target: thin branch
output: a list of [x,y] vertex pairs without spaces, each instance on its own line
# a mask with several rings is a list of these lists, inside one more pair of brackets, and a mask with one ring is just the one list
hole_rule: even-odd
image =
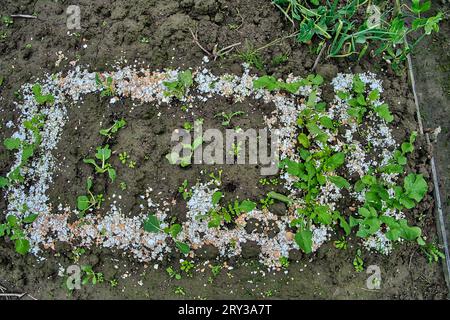
[[315,69],[316,69],[321,58],[327,46],[326,42],[321,49],[319,53],[311,70],[311,71],[315,71]]

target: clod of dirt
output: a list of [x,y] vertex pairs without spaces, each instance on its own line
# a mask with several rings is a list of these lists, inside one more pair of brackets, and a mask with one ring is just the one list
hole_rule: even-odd
[[242,244],[242,256],[244,259],[248,259],[257,258],[260,252],[260,246],[254,241],[249,241],[247,242]]
[[317,73],[324,77],[326,80],[330,80],[337,76],[337,72],[338,74],[338,69],[335,65],[329,64],[325,64],[323,65],[318,65],[317,69]]

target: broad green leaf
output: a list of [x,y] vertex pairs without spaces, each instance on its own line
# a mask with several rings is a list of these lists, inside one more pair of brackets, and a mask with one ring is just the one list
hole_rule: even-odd
[[102,147],[97,148],[96,158],[103,162],[105,162],[110,158],[111,154],[111,150],[109,149],[109,145],[104,146],[106,147],[100,148]]
[[9,179],[0,176],[0,189],[9,186]]
[[305,148],[309,148],[310,146],[310,142],[306,134],[302,133],[301,132],[298,136],[298,140],[301,145]]
[[7,150],[15,150],[20,148],[22,141],[18,138],[8,138],[4,140],[4,146],[5,146]]
[[375,112],[388,123],[392,122],[394,119],[394,118],[390,112],[389,108],[387,104],[383,104],[375,108]]
[[176,245],[178,249],[179,249],[181,253],[185,254],[189,254],[190,250],[190,248],[188,244],[178,241],[176,241]]
[[312,232],[308,229],[304,229],[306,230],[300,230],[296,233],[295,238],[295,240],[297,244],[304,253],[308,254],[312,252]]
[[418,227],[410,227],[405,219],[400,219],[399,222],[401,229],[401,237],[406,240],[411,241],[415,240],[419,237],[421,236],[421,229]]
[[329,117],[325,116],[324,116],[320,118],[320,122],[322,126],[329,129],[333,129],[334,127],[333,122]]
[[83,211],[87,210],[89,208],[90,204],[90,202],[88,197],[83,195],[84,196],[79,196],[77,199],[77,206],[78,210]]
[[223,193],[219,191],[216,191],[212,196],[212,203],[214,206],[217,205],[222,197]]
[[350,184],[345,178],[338,176],[328,176],[328,179],[333,183],[339,188],[341,189],[344,188],[348,189],[350,188]]
[[108,175],[111,180],[111,182],[114,182],[117,176],[115,169],[111,168],[108,168]]
[[30,248],[30,245],[28,240],[26,239],[19,239],[15,240],[15,249],[19,254],[24,255],[28,253]]
[[421,174],[416,175],[416,174],[411,173],[405,178],[404,185],[405,190],[408,196],[409,197],[413,199],[417,202],[420,202],[423,198],[427,192],[428,188],[428,186],[426,182]]
[[256,207],[256,203],[253,202],[248,200],[244,200],[239,206],[239,209],[242,211],[246,212],[250,212]]
[[147,219],[144,223],[144,230],[148,232],[157,233],[161,231],[160,224],[160,222],[156,216],[157,215],[151,214],[149,214]]
[[166,159],[168,160],[170,164],[174,165],[177,164],[180,159],[178,153],[174,152],[173,152],[171,153],[170,153],[166,155]]
[[175,224],[171,225],[171,226],[169,230],[170,235],[175,239],[181,231],[182,230],[182,226],[179,224]]
[[27,224],[33,223],[36,219],[38,216],[38,214],[31,214],[29,215],[23,219],[23,222]]
[[345,159],[345,154],[341,152],[337,152],[339,153],[336,153],[326,160],[325,165],[327,169],[327,171],[332,171],[336,169],[342,165],[344,163]]

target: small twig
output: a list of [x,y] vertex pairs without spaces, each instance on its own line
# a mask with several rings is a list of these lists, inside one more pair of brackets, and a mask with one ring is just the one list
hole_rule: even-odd
[[193,38],[194,43],[207,54],[210,56],[214,55],[206,49],[199,43],[197,33],[197,29],[194,34],[194,32],[190,27],[189,30],[190,31]]
[[15,14],[10,16],[13,18],[17,18],[32,19],[37,19],[37,17],[32,15],[20,14]]
[[319,53],[311,70],[311,71],[315,71],[315,69],[316,69],[319,62],[327,45],[326,42],[321,49]]
[[198,39],[198,32],[196,29],[195,33],[190,27],[189,30],[193,38],[194,43],[203,51],[209,56],[214,58],[214,60],[230,52],[237,46],[241,44],[241,42],[236,43],[217,50],[218,44],[215,45],[213,51],[211,52],[204,48],[200,43]]

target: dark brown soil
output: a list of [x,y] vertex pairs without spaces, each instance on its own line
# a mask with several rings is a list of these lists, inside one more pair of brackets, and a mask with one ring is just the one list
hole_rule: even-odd
[[[292,32],[280,13],[268,1],[182,0],[152,0],[102,1],[80,1],[82,30],[77,35],[67,36],[65,9],[70,3],[54,3],[46,1],[6,0],[0,6],[0,14],[37,13],[37,20],[16,19],[11,27],[1,27],[9,36],[0,43],[0,75],[6,78],[1,88],[2,104],[0,111],[3,124],[18,117],[13,111],[14,92],[24,83],[44,74],[67,69],[67,61],[76,60],[97,70],[108,70],[112,62],[123,57],[124,64],[132,64],[137,60],[154,69],[198,67],[204,54],[192,41],[188,27],[197,27],[200,42],[209,50],[241,41],[240,51],[247,46],[258,47]],[[387,257],[377,254],[364,253],[365,266],[379,265],[382,273],[382,290],[367,291],[365,283],[370,274],[355,272],[352,263],[356,250],[354,241],[347,251],[339,251],[329,242],[311,257],[295,252],[287,275],[283,272],[268,273],[265,267],[255,262],[255,248],[246,247],[242,259],[227,262],[235,269],[222,272],[212,283],[208,283],[209,270],[178,281],[169,279],[164,268],[171,265],[177,268],[179,264],[176,254],[156,270],[114,251],[93,249],[82,256],[79,263],[92,265],[96,271],[104,273],[106,279],[118,278],[118,287],[111,287],[108,282],[94,286],[85,286],[69,295],[63,285],[64,279],[58,276],[59,267],[73,264],[71,249],[62,244],[56,248],[57,254],[48,252],[46,261],[37,262],[33,256],[18,257],[11,243],[2,239],[0,243],[0,283],[13,291],[28,292],[38,298],[115,299],[216,298],[251,299],[268,297],[295,299],[315,298],[356,299],[444,299],[448,294],[440,264],[427,264],[416,244],[406,244]],[[137,169],[123,168],[123,180],[128,186],[122,208],[132,213],[139,206],[145,186],[160,182],[161,197],[179,198],[177,188],[186,178],[193,184],[203,170],[212,170],[206,166],[197,166],[175,172],[163,159],[168,150],[171,131],[194,119],[179,108],[171,108],[169,117],[161,118],[151,108],[129,108],[129,101],[121,101],[119,108],[108,106],[107,101],[92,95],[77,109],[72,109],[56,156],[69,165],[56,173],[53,188],[49,194],[53,203],[73,204],[77,196],[83,191],[85,178],[92,174],[91,169],[82,163],[83,158],[94,152],[95,147],[105,142],[96,132],[114,119],[124,117],[130,126],[110,142],[118,152],[127,151],[137,164]],[[348,60],[322,61],[317,71],[330,80],[337,72],[375,71],[383,80],[385,90],[384,97],[394,114],[394,136],[397,141],[403,141],[417,126],[413,97],[405,74],[397,76],[378,59],[368,57],[359,62]],[[310,48],[290,39],[262,51],[264,70],[252,70],[277,76],[309,74],[316,57]],[[258,128],[264,114],[270,113],[270,107],[260,105],[255,101],[232,105],[223,98],[206,103],[195,111],[195,116],[205,118],[205,127],[219,127],[220,121],[213,116],[222,111],[243,110],[248,116],[235,119],[236,126]],[[254,188],[260,177],[258,167],[227,166],[224,170],[223,180],[230,198],[262,197],[270,188]],[[428,197],[410,215],[428,238],[434,239],[436,234],[431,193],[433,187],[430,182]],[[417,150],[410,160],[408,170],[423,173],[429,178],[429,156],[423,139],[418,139]],[[209,65],[216,74],[228,72],[241,74],[240,58],[232,54]],[[119,192],[118,185],[108,187],[107,181],[98,180],[96,186],[105,191],[106,199]],[[1,146],[0,174],[8,169],[10,157]],[[290,60],[280,65],[272,65],[273,58],[280,54],[287,54]],[[60,50],[68,59],[58,67],[54,65]],[[202,253],[204,259],[213,259],[217,253],[211,248]],[[174,294],[175,286],[185,287],[186,296]],[[2,125],[1,140],[10,135],[11,131]],[[181,205],[176,215],[182,220],[185,208]],[[329,87],[324,93],[324,99],[332,99]],[[0,200],[0,211],[6,207],[5,199]],[[167,106],[161,105],[159,111],[168,113]],[[148,44],[139,40],[148,38]]]

